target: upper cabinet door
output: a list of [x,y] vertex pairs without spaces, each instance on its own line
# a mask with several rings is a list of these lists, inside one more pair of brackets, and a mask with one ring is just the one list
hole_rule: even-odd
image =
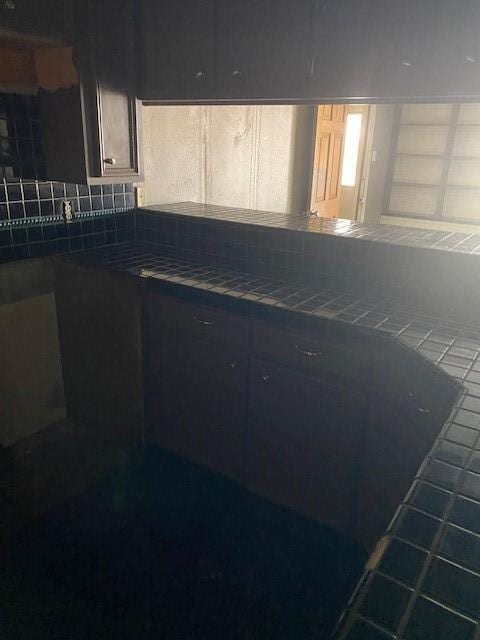
[[[317,0],[315,10],[313,44],[314,66],[309,96],[320,101],[348,98],[362,98],[370,96],[375,55],[379,55],[374,40],[381,28],[375,12],[381,0]],[[383,1],[390,6],[392,3]]]
[[400,98],[478,98],[480,94],[480,3],[475,0],[404,0],[400,3],[382,3],[377,11],[379,36],[375,38],[377,53],[374,73],[373,96]]
[[155,0],[141,0],[140,4],[139,81],[139,98],[147,100],[200,100],[212,97],[214,69],[215,13],[215,0],[179,0],[175,1]]
[[135,94],[135,71],[133,33],[133,0],[76,0],[73,4],[74,32],[74,59],[79,77],[79,85],[53,92],[42,92],[42,131],[48,178],[65,182],[94,184],[116,182],[138,182],[141,178],[140,110]]
[[69,4],[64,0],[0,0],[0,35],[20,36],[32,37],[41,41],[63,42],[70,37],[70,28],[67,9]]
[[217,16],[216,80],[217,94],[219,98],[239,98],[243,99],[256,98],[285,99],[305,96],[310,78],[312,57],[311,52],[311,29],[314,4],[312,0],[229,0],[218,3]]
[[429,78],[429,85],[434,96],[443,97],[473,97],[478,101],[480,94],[480,2],[476,0],[440,0],[437,2],[435,40],[432,47],[431,70]]
[[427,99],[431,97],[449,97],[478,96],[480,92],[480,39],[477,34],[480,21],[480,3],[476,0],[404,0],[400,2],[389,2],[385,0],[317,0],[315,18],[314,47],[314,72],[312,80],[311,97],[318,100],[353,99]]
[[406,99],[432,96],[432,71],[435,64],[434,48],[437,41],[439,28],[439,12],[444,0],[405,0],[395,3],[374,0],[374,33],[371,41],[374,46],[372,76],[370,96],[374,98],[393,98]]
[[93,142],[91,163],[96,175],[107,178],[139,175],[141,171],[139,156],[139,124],[136,120],[140,117],[135,94],[135,72],[132,24],[134,14],[132,0],[103,0],[99,2],[90,0],[90,29],[94,36],[94,42],[92,52],[96,88],[90,93],[94,100],[93,111],[97,126],[91,128],[98,133],[98,138]]

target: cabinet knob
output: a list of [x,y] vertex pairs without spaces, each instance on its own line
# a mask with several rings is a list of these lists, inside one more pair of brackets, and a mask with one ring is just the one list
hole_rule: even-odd
[[413,67],[412,62],[411,62],[407,60],[402,60],[401,63],[403,67],[408,68]]
[[477,59],[472,56],[466,56],[465,59],[466,62],[469,63],[475,63]]
[[267,382],[269,380],[269,376],[265,374],[261,376],[261,381],[263,382]]
[[16,4],[14,0],[3,0],[3,1],[2,5],[4,10],[10,11],[14,11],[16,8]]
[[105,158],[104,160],[104,163],[112,166],[116,165],[116,159],[113,157],[109,158]]
[[231,363],[229,364],[231,365],[229,365],[231,369],[236,369],[237,367],[237,363],[235,362]]
[[199,71],[195,74],[195,78],[200,80],[206,77],[206,72],[202,71]]
[[233,70],[231,75],[235,78],[239,78],[241,75],[241,71],[238,69],[234,69],[236,70]]

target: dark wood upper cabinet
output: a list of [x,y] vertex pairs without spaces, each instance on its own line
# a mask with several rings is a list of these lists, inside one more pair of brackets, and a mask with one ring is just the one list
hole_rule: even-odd
[[179,2],[166,2],[155,0],[142,0],[139,4],[139,31],[140,35],[138,68],[139,80],[139,97],[143,99],[187,100],[204,99],[212,97],[214,74],[215,21],[215,0],[183,0]]
[[372,74],[376,51],[373,39],[379,26],[376,22],[375,13],[379,0],[328,0],[324,2],[316,2],[314,19],[313,42],[312,48],[314,61],[312,79],[310,87],[310,96],[315,99],[324,100],[351,98],[362,98],[370,95]]
[[51,44],[68,42],[71,37],[70,3],[66,0],[0,0],[0,37],[30,39]]
[[431,51],[431,67],[429,79],[429,86],[433,95],[443,97],[455,97],[460,96],[480,98],[480,40],[479,36],[480,14],[480,3],[476,0],[442,0],[436,4],[434,40]]
[[133,3],[129,0],[104,0],[100,2],[88,1],[74,4],[74,58],[80,80],[79,86],[42,95],[42,120],[47,168],[48,179],[79,183],[124,182],[141,180],[140,125],[140,110],[135,94],[135,51],[133,37]]
[[436,36],[436,14],[434,7],[436,0],[406,0],[400,3],[392,3],[381,0],[339,0],[317,3],[314,44],[315,69],[312,84],[312,96],[320,100],[406,98],[424,95],[428,92],[432,55],[432,45]]
[[381,19],[379,23],[379,35],[375,40],[378,52],[374,73],[373,96],[392,98],[437,98],[480,97],[480,41],[478,34],[480,19],[480,4],[475,0],[407,0],[392,6],[384,2],[377,12]]
[[478,26],[480,19],[480,5],[474,0],[421,0],[405,0],[396,4],[379,0],[338,0],[329,2],[318,2],[315,16],[314,57],[314,72],[310,96],[319,100],[352,99],[388,100],[393,99],[401,100],[480,96],[480,42],[478,36]]
[[[379,0],[374,0],[373,36],[371,40],[374,48],[373,55],[372,75],[368,95],[374,97],[408,99],[423,96],[427,97],[435,94],[432,82],[432,73],[436,64],[435,45],[438,41],[439,13],[444,1],[432,0],[405,0],[400,3],[386,3]],[[449,79],[443,76],[442,83]]]
[[140,5],[139,34],[139,97],[145,100],[167,100],[178,101],[279,98],[294,98],[307,92],[311,65],[310,32],[314,4],[312,0],[229,0],[223,3],[212,0],[184,0],[178,3],[158,2],[154,0],[143,0]]
[[477,26],[480,20],[480,7],[476,0],[407,0],[395,3],[381,0],[187,0],[176,3],[141,0],[139,27],[139,93],[143,100],[183,101],[310,100],[319,102],[344,100],[377,101],[480,96],[480,43]]
[[310,79],[312,59],[311,52],[311,30],[313,11],[313,0],[230,0],[226,2],[219,2],[217,12],[216,68],[216,94],[221,98],[254,98],[287,99],[306,94]]

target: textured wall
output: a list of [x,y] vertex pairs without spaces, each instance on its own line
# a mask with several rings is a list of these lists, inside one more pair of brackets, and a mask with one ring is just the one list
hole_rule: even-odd
[[280,211],[299,211],[305,208],[309,195],[311,149],[313,130],[313,108],[285,105],[265,106],[161,106],[144,108],[145,193],[146,205],[187,200],[232,206]]

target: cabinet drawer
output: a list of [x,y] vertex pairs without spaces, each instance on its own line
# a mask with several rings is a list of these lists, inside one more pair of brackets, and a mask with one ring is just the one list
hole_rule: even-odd
[[150,297],[150,319],[153,339],[155,340],[155,329],[157,323],[176,327],[181,330],[201,339],[226,342],[241,347],[247,347],[249,336],[249,322],[247,318],[227,312],[217,308],[179,301],[172,297],[153,293]]
[[341,344],[314,336],[310,334],[285,329],[272,325],[268,325],[261,322],[253,322],[252,339],[253,351],[300,368],[307,368],[330,373],[346,378],[361,379],[366,365],[366,354],[359,346],[352,343]]

